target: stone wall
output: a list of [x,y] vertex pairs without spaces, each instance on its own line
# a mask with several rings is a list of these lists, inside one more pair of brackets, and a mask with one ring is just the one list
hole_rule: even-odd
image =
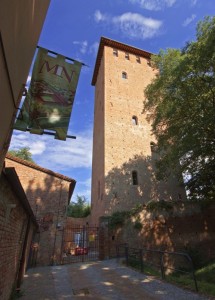
[[[214,216],[215,212],[215,204],[208,207],[202,208],[200,204],[184,203],[175,203],[173,209],[168,211],[159,211],[149,212],[144,208],[140,213],[126,221],[124,226],[109,230],[109,237],[106,243],[110,247],[105,251],[110,253],[105,256],[115,256],[115,248],[117,244],[127,243],[130,247],[141,248],[182,252],[187,252],[195,256],[194,259],[200,260],[196,263],[203,263],[215,258],[215,220]],[[134,228],[137,222],[141,224],[143,228]]]
[[[17,191],[20,187],[12,186],[8,180],[8,176],[3,172],[0,179],[0,275],[0,299],[4,300],[8,300],[11,294],[12,290],[16,288],[22,277],[26,267],[33,233],[36,229],[36,223],[32,221],[32,217],[23,205],[24,200],[19,198],[19,191]],[[13,176],[13,184],[17,185]],[[21,197],[25,197],[25,195]]]
[[[66,214],[67,208],[71,195],[71,184],[74,188],[75,181],[67,177],[42,168],[34,164],[32,164],[16,158],[13,159],[7,155],[6,164],[8,166],[12,166],[15,168],[35,216],[39,225],[39,233],[35,238],[35,247],[39,246],[38,253],[37,251],[36,265],[47,265],[60,263],[61,258],[63,231],[63,227],[66,220]],[[33,263],[35,266],[35,261]]]

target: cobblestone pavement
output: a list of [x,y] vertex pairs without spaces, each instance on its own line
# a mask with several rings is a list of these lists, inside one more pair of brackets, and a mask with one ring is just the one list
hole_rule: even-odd
[[151,276],[147,276],[124,266],[118,263],[117,260],[106,260],[106,261],[83,263],[49,267],[40,267],[29,270],[25,276],[22,288],[23,296],[19,299],[26,300],[65,300],[80,299],[107,300],[111,299],[116,300],[138,300],[142,299],[151,300],[155,299],[168,300],[199,300],[210,299],[205,297],[177,287],[155,278]]

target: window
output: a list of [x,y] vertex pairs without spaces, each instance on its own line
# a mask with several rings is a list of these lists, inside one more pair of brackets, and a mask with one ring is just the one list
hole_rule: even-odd
[[136,59],[137,63],[141,63],[140,57],[138,56],[136,56]]
[[132,171],[132,179],[133,185],[138,185],[138,176],[137,171]]
[[151,68],[151,59],[149,59],[148,58],[147,63]]
[[127,73],[126,72],[122,72],[122,77],[123,79],[127,79]]
[[117,57],[118,57],[118,50],[117,49],[113,49],[113,55]]
[[138,125],[138,118],[135,116],[133,116],[132,119],[132,124],[134,125]]
[[157,147],[155,143],[153,142],[150,143],[151,152],[156,152],[157,151]]
[[128,61],[129,59],[129,53],[125,53],[125,57]]

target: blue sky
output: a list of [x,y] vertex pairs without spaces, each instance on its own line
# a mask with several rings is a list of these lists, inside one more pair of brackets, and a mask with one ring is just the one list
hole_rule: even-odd
[[76,94],[68,134],[77,136],[76,140],[59,141],[50,136],[40,136],[14,130],[10,148],[15,149],[28,146],[32,152],[34,161],[39,165],[75,179],[77,183],[72,199],[74,202],[77,194],[86,196],[90,202],[91,180],[92,150],[94,99],[94,88],[91,83],[100,36],[104,36],[156,54],[160,49],[173,48],[183,48],[188,40],[195,40],[196,24],[206,16],[215,15],[215,0],[90,0],[51,0],[51,2],[38,44],[43,47],[83,62],[89,66],[82,69]]

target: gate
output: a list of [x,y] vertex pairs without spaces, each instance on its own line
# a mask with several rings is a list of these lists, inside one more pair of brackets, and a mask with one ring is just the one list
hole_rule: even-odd
[[99,259],[99,227],[79,226],[75,227],[66,225],[64,229],[63,235],[62,252],[62,264],[90,261],[94,261]]

